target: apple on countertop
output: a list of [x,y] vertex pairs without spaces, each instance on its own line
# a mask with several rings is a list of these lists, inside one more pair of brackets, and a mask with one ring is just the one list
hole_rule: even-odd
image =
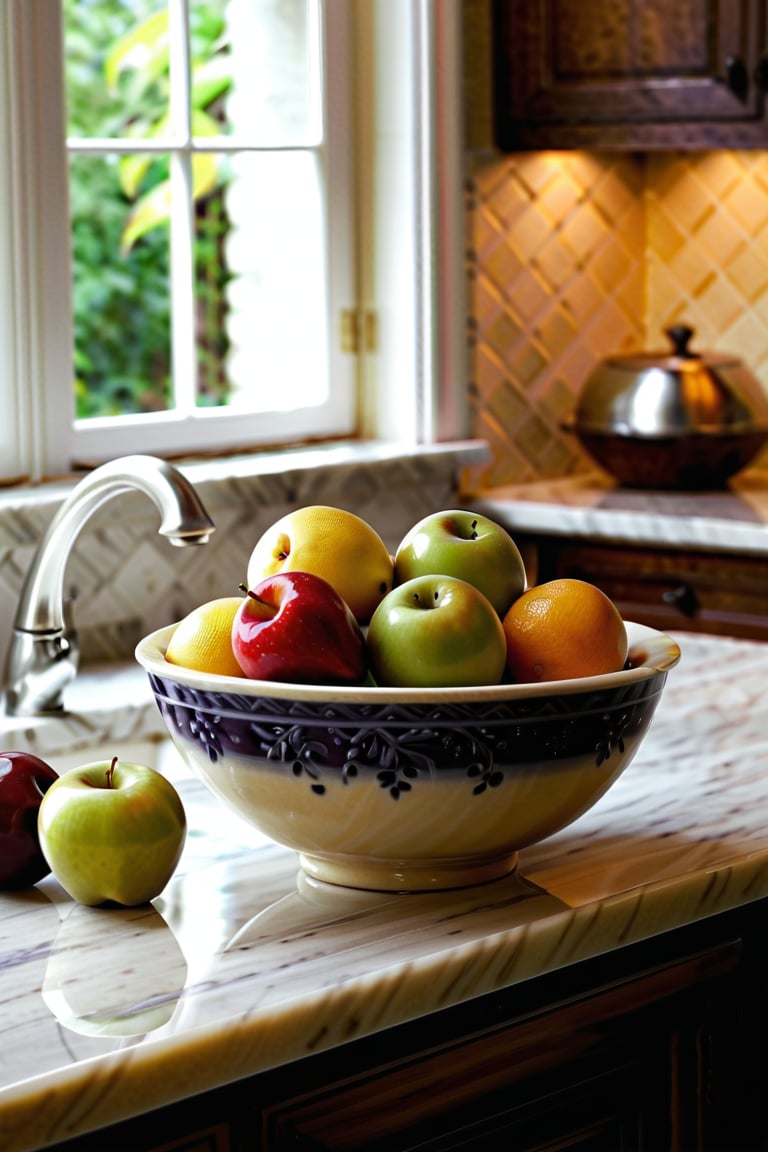
[[116,756],[111,762],[100,761],[73,768],[61,774],[45,793],[38,814],[38,829],[41,848],[53,874],[70,896],[81,904],[94,906],[112,903],[125,906],[138,906],[158,896],[170,879],[180,859],[186,836],[186,818],[183,804],[174,786],[160,773],[144,765],[120,762]]
[[58,773],[47,763],[35,755],[24,751],[0,751],[0,889],[9,890],[30,887],[47,875],[51,869],[41,850],[38,833],[38,813],[44,794],[58,778]]

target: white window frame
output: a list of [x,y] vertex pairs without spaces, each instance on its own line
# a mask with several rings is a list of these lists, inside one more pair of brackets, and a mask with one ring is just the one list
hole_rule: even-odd
[[[376,338],[353,362],[358,403],[349,422],[332,430],[313,424],[311,436],[348,435],[407,443],[429,443],[466,434],[464,277],[461,132],[460,0],[327,0],[339,35],[354,35],[356,120],[345,127],[356,138],[357,268],[358,301],[350,300],[366,330],[366,318],[374,314]],[[5,0],[0,22],[0,242],[11,258],[0,266],[0,396],[8,418],[0,424],[0,476],[37,478],[69,472],[74,459],[94,460],[137,450],[166,454],[170,447],[162,416],[142,419],[144,436],[138,444],[118,432],[105,448],[103,429],[80,449],[69,435],[71,392],[71,339],[68,228],[60,227],[67,200],[64,136],[56,121],[40,115],[62,83],[60,56],[46,48],[60,13],[59,0]],[[279,421],[270,417],[247,443],[251,448],[281,440]],[[349,104],[339,89],[330,90],[331,114],[343,119]],[[197,445],[204,450],[244,447],[241,417],[237,439]],[[345,258],[344,239],[336,236],[337,251]]]

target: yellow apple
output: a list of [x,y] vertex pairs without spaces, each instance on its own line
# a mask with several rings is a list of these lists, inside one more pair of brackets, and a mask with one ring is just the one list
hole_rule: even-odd
[[257,542],[250,557],[247,571],[248,587],[253,588],[266,578],[279,573],[305,571],[324,579],[345,601],[360,624],[367,623],[378,605],[392,587],[394,575],[393,559],[380,536],[364,519],[350,512],[334,507],[314,505],[292,511],[273,524]]

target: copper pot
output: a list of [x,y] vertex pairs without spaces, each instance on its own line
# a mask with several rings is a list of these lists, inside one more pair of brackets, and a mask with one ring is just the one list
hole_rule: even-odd
[[689,346],[694,330],[680,325],[666,330],[672,345],[670,353],[650,352],[611,357],[600,364],[585,384],[574,414],[564,427],[576,434],[591,457],[625,486],[679,489],[708,489],[722,487],[728,479],[752,461],[768,439],[768,399],[758,380],[740,360],[732,356],[693,352]]

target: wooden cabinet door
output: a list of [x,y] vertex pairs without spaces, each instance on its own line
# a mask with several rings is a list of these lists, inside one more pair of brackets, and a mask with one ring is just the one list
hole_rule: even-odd
[[765,121],[766,0],[495,0],[494,29],[498,144],[507,150],[547,147],[649,148],[658,147],[764,147],[768,137]]
[[[722,1131],[729,1126],[728,1109],[740,1107],[738,1086],[734,1084],[734,1051],[743,1022],[739,968],[742,952],[740,940],[728,940],[714,947],[627,978],[606,962],[602,986],[542,1007],[532,1003],[513,1020],[458,1041],[380,1064],[311,1089],[294,1075],[295,1092],[260,1110],[263,1152],[408,1152],[413,1150],[483,1152],[489,1148],[513,1148],[521,1152],[655,1152],[663,1149],[725,1150]],[[739,1133],[739,1118],[734,1118],[731,1134]],[[601,962],[593,962],[590,971],[597,974]]]

